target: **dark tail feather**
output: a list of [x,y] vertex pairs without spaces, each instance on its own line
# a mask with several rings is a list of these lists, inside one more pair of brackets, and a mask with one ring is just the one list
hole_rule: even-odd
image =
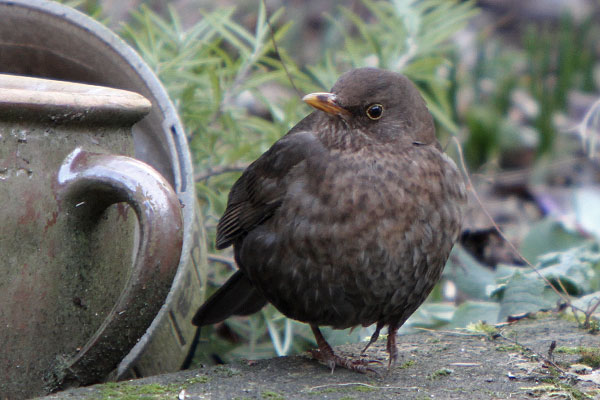
[[238,271],[203,304],[192,319],[192,323],[197,326],[201,326],[213,324],[224,320],[233,315],[248,315],[259,311],[267,302],[265,298],[258,292],[247,278],[241,271]]

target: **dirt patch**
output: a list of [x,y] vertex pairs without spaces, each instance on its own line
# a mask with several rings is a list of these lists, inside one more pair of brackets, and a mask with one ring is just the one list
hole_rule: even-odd
[[[485,399],[560,398],[573,399],[600,398],[600,370],[592,363],[600,361],[599,347],[600,336],[578,328],[576,322],[554,315],[539,315],[534,319],[527,319],[496,329],[484,325],[470,331],[430,331],[398,337],[399,359],[397,364],[388,374],[384,340],[380,340],[367,352],[367,358],[382,361],[383,365],[375,365],[382,375],[363,375],[340,369],[331,374],[326,367],[305,356],[282,357],[268,360],[252,361],[185,371],[126,382],[108,384],[70,390],[52,395],[48,399],[244,399],[335,399],[342,400],[371,398],[384,399]],[[337,351],[358,357],[363,344],[339,346]],[[555,346],[549,355],[553,341]]]

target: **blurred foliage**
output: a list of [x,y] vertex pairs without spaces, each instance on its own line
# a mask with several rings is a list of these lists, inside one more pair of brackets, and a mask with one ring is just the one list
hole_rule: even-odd
[[[564,16],[558,23],[550,21],[542,25],[531,23],[521,32],[513,33],[518,35],[516,46],[506,46],[506,39],[491,37],[489,31],[484,31],[479,38],[475,65],[461,76],[461,85],[473,91],[472,98],[462,117],[468,132],[464,145],[465,156],[470,167],[477,168],[488,162],[497,160],[503,151],[511,151],[515,144],[530,146],[540,155],[548,155],[555,151],[557,130],[554,121],[557,112],[565,109],[569,92],[573,90],[594,92],[595,43],[600,31],[600,27],[592,16],[577,24],[568,16]],[[503,140],[507,135],[507,130],[515,126],[515,111],[524,104],[511,98],[517,89],[521,89],[531,97],[533,110],[517,121],[516,134],[509,140]]]
[[[225,209],[228,192],[244,165],[255,159],[311,110],[295,93],[279,58],[285,63],[298,89],[304,93],[328,89],[341,73],[353,67],[374,66],[403,72],[418,84],[437,123],[439,136],[466,135],[464,146],[468,165],[477,168],[497,159],[502,150],[516,138],[523,140],[524,127],[534,139],[527,142],[542,154],[552,152],[554,141],[553,113],[564,106],[569,88],[591,89],[592,55],[583,51],[597,33],[596,26],[589,22],[581,26],[564,19],[558,29],[526,30],[521,39],[521,47],[508,46],[483,34],[479,39],[475,64],[464,72],[456,70],[462,56],[449,40],[477,11],[471,1],[427,0],[363,0],[369,18],[343,7],[329,14],[327,29],[344,40],[328,41],[318,61],[307,67],[295,64],[290,40],[284,40],[292,24],[284,21],[284,9],[268,13],[260,0],[256,1],[256,25],[251,29],[234,19],[234,8],[205,12],[193,27],[184,30],[176,12],[161,17],[145,6],[133,14],[133,21],[123,27],[122,36],[133,45],[164,83],[185,124],[198,178],[196,187],[208,234],[210,248],[214,251],[215,225]],[[403,333],[418,327],[462,327],[480,320],[494,323],[518,313],[554,307],[558,296],[531,270],[505,265],[490,270],[457,245],[451,256],[442,283],[435,288],[429,299],[402,328]],[[216,329],[203,329],[197,362],[214,362],[214,354],[226,361],[242,358],[254,359],[298,352],[316,344],[308,326],[285,318],[271,306],[248,318],[232,318]],[[584,295],[587,302],[600,292],[600,270],[598,242],[566,225],[549,218],[532,228],[532,232],[523,242],[523,251],[552,282],[561,283],[572,295]],[[523,122],[508,118],[515,106],[513,96],[517,89],[528,94],[537,107]],[[335,331],[325,328],[324,333],[331,345],[363,339],[373,330]],[[213,289],[223,283],[234,267],[224,254],[220,263],[212,263],[209,280]],[[445,302],[444,285],[450,281],[465,300],[460,304]],[[97,13],[96,0],[72,0],[88,12]],[[458,101],[460,91],[471,91],[470,101],[461,110]],[[272,23],[279,53],[274,52],[268,20]]]
[[[490,324],[506,321],[508,317],[544,310],[556,309],[567,299],[579,309],[579,318],[600,301],[600,234],[597,230],[600,225],[600,220],[595,217],[600,198],[600,193],[585,187],[573,191],[573,215],[569,218],[548,216],[535,223],[521,242],[520,253],[531,262],[535,269],[500,264],[493,270],[478,261],[460,246],[455,246],[444,271],[443,281],[452,282],[458,292],[467,300],[448,313],[431,318],[422,318],[412,323],[422,327],[463,327],[470,323],[484,321]],[[595,318],[599,317],[600,310],[595,310]],[[563,299],[550,285],[563,294]],[[420,308],[425,312],[430,303]]]
[[[464,25],[477,12],[471,1],[462,2],[439,0],[409,0],[379,1],[363,0],[364,4],[372,14],[372,19],[365,19],[346,8],[340,8],[340,16],[329,16],[329,20],[342,34],[345,39],[343,49],[326,49],[322,63],[316,68],[307,67],[312,76],[325,88],[331,87],[341,72],[354,67],[371,66],[402,72],[417,84],[439,126],[448,133],[454,135],[458,134],[458,128],[452,117],[451,88],[452,82],[450,78],[453,66],[449,57],[453,51],[447,40]],[[350,34],[355,30],[359,33],[355,35]]]
[[[532,260],[537,272],[517,266],[499,265],[494,272],[479,264],[472,256],[459,246],[455,247],[444,272],[444,278],[456,283],[460,291],[469,298],[456,309],[440,324],[440,319],[429,321],[423,318],[419,324],[426,327],[433,326],[437,327],[447,324],[451,327],[463,327],[470,323],[484,321],[490,324],[506,321],[508,317],[545,310],[556,309],[560,296],[540,276],[544,277],[560,291],[570,296],[586,296],[587,303],[575,302],[584,312],[593,304],[590,300],[600,301],[600,247],[598,241],[587,239],[578,246],[557,252],[553,250],[553,242],[549,243],[542,255]],[[553,231],[562,238],[565,232]]]
[[102,12],[102,8],[100,4],[100,0],[55,0],[67,6],[78,9],[80,11],[90,16],[103,22],[106,22],[103,17]]
[[540,105],[540,112],[535,122],[535,126],[541,134],[539,152],[545,152],[552,151],[556,134],[552,119],[557,110],[565,107],[569,91],[575,89],[586,91],[594,91],[593,70],[595,61],[594,52],[594,44],[599,33],[592,21],[596,18],[592,16],[582,23],[575,24],[570,17],[564,15],[559,24],[558,29],[550,25],[535,29],[529,26],[523,40],[527,55],[528,63],[529,87],[530,92]]

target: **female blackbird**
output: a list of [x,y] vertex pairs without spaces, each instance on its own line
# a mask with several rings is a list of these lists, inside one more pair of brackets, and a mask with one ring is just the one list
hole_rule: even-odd
[[451,249],[459,234],[466,195],[464,183],[453,161],[444,154],[435,136],[434,122],[416,87],[405,77],[397,73],[373,68],[362,68],[349,71],[340,77],[330,92],[309,94],[302,99],[317,110],[307,116],[246,169],[229,193],[227,208],[217,227],[216,248],[222,249],[232,245],[239,270],[199,309],[192,322],[199,326],[220,322],[232,315],[248,315],[261,309],[268,301],[289,318],[310,324],[319,348],[312,355],[333,369],[336,365],[360,372],[369,371],[368,362],[338,357],[320,333],[319,324],[339,329],[376,323],[376,330],[367,347],[376,340],[382,327],[388,325],[387,349],[390,367],[397,359],[396,334],[398,329],[426,298],[439,278]]

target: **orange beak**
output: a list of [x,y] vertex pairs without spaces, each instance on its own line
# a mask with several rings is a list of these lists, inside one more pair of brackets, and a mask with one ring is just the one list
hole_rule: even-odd
[[337,98],[335,94],[326,92],[317,92],[308,94],[301,99],[311,106],[315,108],[326,112],[333,115],[348,115],[351,113],[349,111],[342,107],[337,103]]

